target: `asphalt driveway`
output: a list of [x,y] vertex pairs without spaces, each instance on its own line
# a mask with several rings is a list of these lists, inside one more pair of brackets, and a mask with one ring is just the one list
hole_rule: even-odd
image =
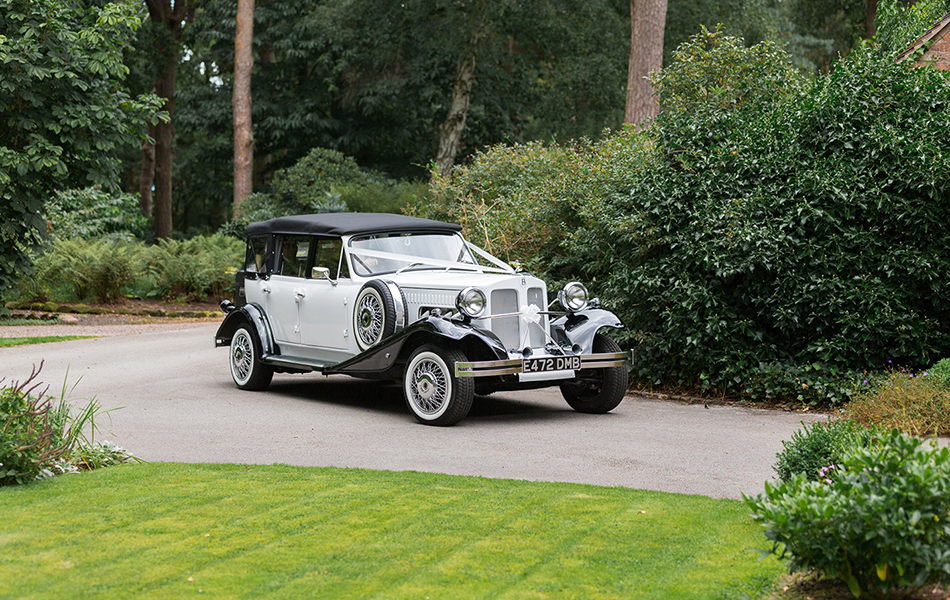
[[395,385],[355,380],[346,376],[276,375],[268,392],[243,392],[234,387],[228,371],[226,350],[213,348],[214,324],[197,324],[185,328],[30,346],[0,348],[0,377],[22,381],[41,360],[45,361],[41,376],[57,396],[65,380],[76,403],[94,396],[104,408],[119,408],[100,420],[101,438],[111,440],[147,461],[208,462],[353,467],[388,470],[409,470],[501,478],[574,482],[730,498],[762,492],[764,481],[772,478],[775,456],[801,423],[824,419],[819,415],[731,407],[692,405],[630,397],[608,415],[585,415],[573,412],[555,390],[503,393],[477,398],[471,415],[455,427],[439,428],[416,424]]

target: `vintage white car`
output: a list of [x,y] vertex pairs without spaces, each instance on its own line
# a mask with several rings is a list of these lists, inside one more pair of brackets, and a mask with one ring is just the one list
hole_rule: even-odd
[[557,294],[563,311],[551,312],[545,282],[508,265],[462,238],[459,225],[398,215],[363,213],[335,213],[281,217],[248,225],[246,262],[237,275],[235,300],[221,303],[227,316],[216,333],[216,346],[228,346],[231,376],[239,388],[249,390],[267,389],[275,372],[345,374],[357,377],[401,381],[407,405],[420,423],[451,426],[467,416],[475,395],[558,385],[569,406],[584,413],[606,413],[621,403],[627,389],[630,354],[597,330],[622,327],[620,320],[589,297],[584,285],[571,282]]

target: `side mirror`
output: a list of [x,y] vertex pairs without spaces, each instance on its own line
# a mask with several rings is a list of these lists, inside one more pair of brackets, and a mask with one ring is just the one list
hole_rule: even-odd
[[311,278],[315,280],[324,280],[329,281],[332,285],[337,285],[337,281],[332,279],[331,280],[329,268],[324,267],[313,267],[312,269]]

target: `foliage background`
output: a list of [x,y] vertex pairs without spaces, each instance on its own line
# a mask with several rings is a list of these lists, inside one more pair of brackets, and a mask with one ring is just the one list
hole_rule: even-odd
[[880,48],[860,46],[828,76],[811,79],[796,76],[789,55],[768,41],[749,48],[720,30],[696,35],[655,80],[664,110],[651,130],[639,136],[624,132],[587,145],[496,147],[478,156],[451,181],[433,184],[438,205],[419,212],[459,218],[473,240],[485,240],[496,252],[538,257],[530,266],[557,281],[577,277],[591,286],[629,327],[625,342],[636,346],[636,373],[642,383],[761,398],[798,398],[807,402],[841,402],[862,387],[866,374],[888,362],[925,367],[950,354],[949,232],[943,225],[950,217],[950,91],[947,73],[895,64]]
[[132,39],[139,24],[137,4],[132,0],[110,3],[100,7],[65,1],[33,2],[25,0],[1,0],[0,5],[0,141],[0,293],[13,284],[21,273],[29,272],[30,264],[25,251],[47,234],[43,208],[56,190],[85,187],[91,184],[117,185],[120,163],[115,150],[144,132],[144,123],[160,106],[153,96],[132,96],[122,82],[129,69],[122,60],[121,48]]

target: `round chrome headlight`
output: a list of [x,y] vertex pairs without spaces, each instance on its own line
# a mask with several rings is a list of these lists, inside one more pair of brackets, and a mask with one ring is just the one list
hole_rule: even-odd
[[558,294],[558,300],[568,312],[576,312],[582,310],[588,306],[588,292],[585,286],[578,282],[569,282]]
[[487,305],[487,299],[483,291],[475,287],[469,287],[462,290],[458,295],[456,299],[456,306],[461,313],[471,318],[479,318],[484,312]]

